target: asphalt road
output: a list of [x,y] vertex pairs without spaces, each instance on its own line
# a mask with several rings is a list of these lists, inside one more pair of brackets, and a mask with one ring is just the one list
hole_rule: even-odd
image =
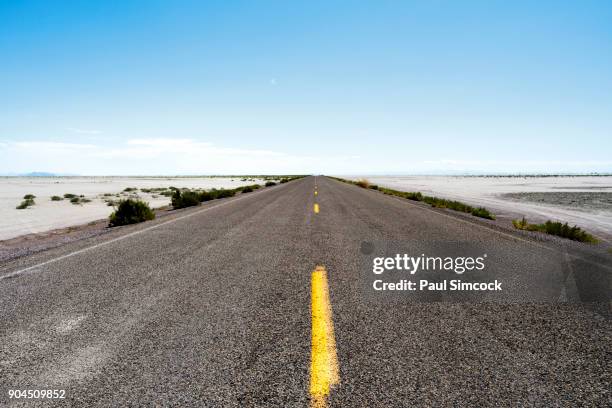
[[[160,220],[132,226],[4,264],[0,268],[0,406],[261,406],[304,407],[310,404],[311,353],[314,342],[311,331],[311,280],[318,265],[326,269],[331,317],[340,380],[326,398],[326,405],[347,407],[446,406],[611,406],[611,336],[609,310],[610,258],[575,245],[529,239],[470,217],[452,214],[319,176],[311,177],[183,211]],[[364,267],[380,245],[419,252],[444,253],[449,242],[458,244],[456,251],[489,251],[490,277],[504,281],[504,294],[480,293],[454,298],[435,293],[411,296],[370,292]],[[8,399],[11,389],[65,389],[65,400]]]

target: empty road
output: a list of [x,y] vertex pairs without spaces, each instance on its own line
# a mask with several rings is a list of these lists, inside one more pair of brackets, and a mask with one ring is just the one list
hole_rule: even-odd
[[[457,215],[320,176],[309,177],[228,199],[214,201],[153,221],[114,230],[106,234],[0,265],[0,406],[59,406],[92,407],[126,406],[285,407],[330,406],[356,407],[471,406],[607,406],[611,405],[611,336],[609,315],[610,258],[573,243],[566,245],[553,240],[537,241],[469,216]],[[452,298],[438,293],[406,294],[373,292],[365,265],[382,246],[422,253],[453,251],[488,252],[489,278],[504,281],[504,292],[471,293]],[[10,399],[9,390],[65,390],[65,399]]]

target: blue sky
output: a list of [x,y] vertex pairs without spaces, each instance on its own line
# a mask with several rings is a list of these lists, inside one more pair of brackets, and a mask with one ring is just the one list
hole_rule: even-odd
[[84,174],[185,174],[268,173],[387,174],[487,172],[612,172],[612,2],[545,2],[445,1],[398,2],[138,1],[120,1],[0,1],[0,173],[39,171]]

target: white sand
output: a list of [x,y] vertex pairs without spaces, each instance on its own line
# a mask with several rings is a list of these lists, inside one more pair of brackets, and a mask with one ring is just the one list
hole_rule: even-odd
[[[147,188],[178,187],[210,189],[215,188],[233,188],[249,184],[264,184],[261,179],[242,181],[240,177],[234,178],[206,177],[75,177],[0,177],[0,240],[6,239],[30,233],[44,232],[53,229],[77,225],[108,217],[114,208],[107,206],[102,197],[104,193],[118,194],[128,187]],[[170,198],[160,195],[154,199],[155,193],[150,194],[139,191],[136,192],[141,199],[148,202],[153,209],[170,204]],[[82,195],[93,201],[76,206],[66,199],[62,201],[51,201],[51,196],[55,195],[62,196],[66,193]],[[27,193],[36,195],[34,206],[21,210],[15,208]],[[109,198],[118,200],[117,196]]]
[[524,202],[519,202],[501,197],[506,193],[533,192],[612,192],[612,176],[552,177],[477,177],[443,176],[351,176],[352,179],[365,178],[374,184],[402,191],[419,191],[425,194],[438,196],[444,198],[459,200],[475,206],[484,206],[499,216],[513,218],[524,216],[531,221],[541,222],[550,219],[577,225],[608,241],[612,234],[612,208],[599,210]]

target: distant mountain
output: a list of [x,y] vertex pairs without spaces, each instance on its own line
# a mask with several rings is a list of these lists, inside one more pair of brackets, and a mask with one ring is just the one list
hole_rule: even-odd
[[5,173],[0,173],[0,177],[59,177],[74,176],[78,176],[78,174],[66,173],[58,173],[44,172],[34,171],[36,172],[22,173],[17,173],[13,172]]

